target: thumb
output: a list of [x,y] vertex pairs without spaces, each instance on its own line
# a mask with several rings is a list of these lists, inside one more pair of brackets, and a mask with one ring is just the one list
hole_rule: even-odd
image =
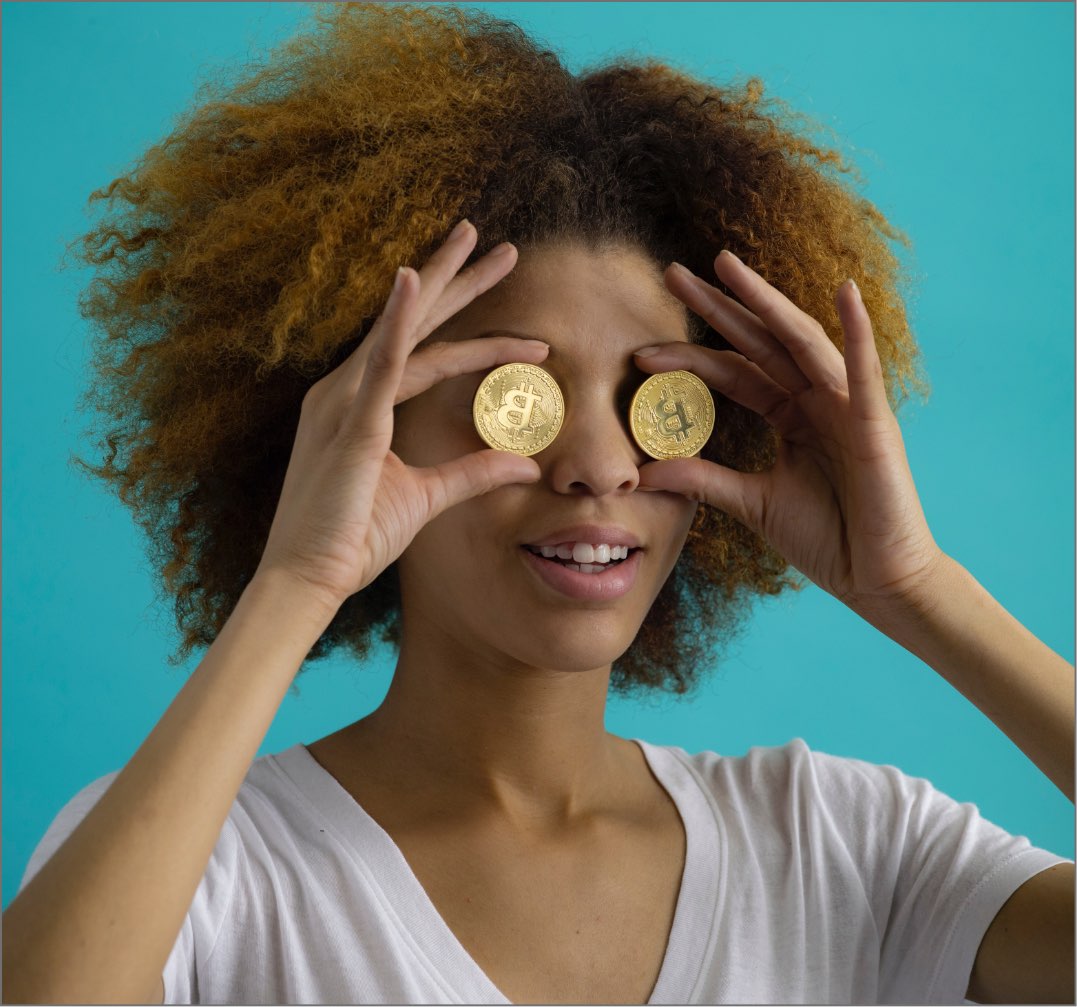
[[692,500],[713,506],[727,513],[754,531],[761,532],[764,473],[743,473],[698,457],[650,462],[640,467],[639,488],[680,493]]
[[469,454],[457,459],[424,469],[421,478],[426,489],[429,508],[429,520],[456,504],[504,485],[516,483],[532,483],[539,480],[541,473],[539,465],[531,458],[496,449],[488,449]]

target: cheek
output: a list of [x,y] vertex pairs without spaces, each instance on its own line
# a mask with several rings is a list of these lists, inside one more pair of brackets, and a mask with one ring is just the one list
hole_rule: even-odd
[[504,573],[501,567],[507,547],[504,543],[513,525],[513,508],[505,506],[502,495],[511,495],[511,487],[504,487],[464,500],[444,510],[420,529],[401,557],[403,563],[425,573],[441,597],[452,586],[479,581],[483,583],[494,581]]
[[474,427],[470,404],[462,406],[456,401],[450,406],[429,397],[429,392],[394,407],[394,422],[391,450],[406,464],[423,467],[439,464],[485,448]]
[[668,503],[669,507],[668,519],[671,525],[686,535],[693,522],[697,513],[702,505],[678,494],[667,494],[664,503]]
[[506,543],[506,528],[511,527],[511,519],[499,504],[497,490],[461,502],[441,513],[421,529],[398,560],[402,594],[410,611],[420,613],[422,618],[443,626],[470,627],[470,631],[484,636],[505,626],[506,612],[504,605],[514,595],[496,586],[511,583],[520,572],[513,568],[520,560]]
[[702,505],[683,497],[672,497],[667,501],[661,501],[669,506],[663,516],[666,524],[671,530],[670,552],[669,563],[671,569],[681,554],[689,532],[694,522],[697,513]]
[[472,546],[471,523],[468,513],[470,501],[466,501],[443,512],[420,528],[397,561],[402,590],[409,603],[423,608],[434,606],[440,608],[453,607],[453,600],[470,591],[475,550]]

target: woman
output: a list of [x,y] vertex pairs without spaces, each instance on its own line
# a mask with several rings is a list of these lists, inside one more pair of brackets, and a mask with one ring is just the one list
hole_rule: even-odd
[[[86,257],[111,269],[84,307],[108,331],[98,395],[147,423],[113,432],[130,456],[95,469],[158,516],[189,649],[212,644],[198,669],[125,768],[88,786],[52,823],[3,922],[8,1000],[279,1002],[826,1002],[1051,999],[1072,988],[1072,865],[894,769],[811,752],[800,742],[734,759],[623,740],[602,727],[607,688],[685,691],[746,598],[793,584],[789,564],[931,665],[982,709],[1072,798],[1072,668],[1019,625],[933,540],[916,495],[892,407],[919,384],[885,219],[819,169],[835,159],[760,114],[758,87],[726,92],[655,65],[617,66],[576,79],[510,25],[456,10],[335,7],[321,35],[298,40],[224,101],[205,104],[136,172],[109,188],[131,208],[89,236]],[[325,739],[251,762],[301,663],[345,642],[360,656],[379,630],[401,647],[392,687],[379,710]],[[533,456],[482,448],[472,406],[482,376],[503,363],[540,365],[564,392],[564,423],[551,443]],[[629,399],[649,373],[691,370],[715,390],[716,429],[698,458],[651,462],[630,427]]]

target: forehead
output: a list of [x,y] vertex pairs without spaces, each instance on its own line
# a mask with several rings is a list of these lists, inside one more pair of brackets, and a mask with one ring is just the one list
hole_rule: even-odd
[[512,272],[456,315],[445,327],[445,339],[460,339],[506,330],[548,341],[552,355],[586,356],[598,353],[628,353],[648,343],[688,338],[687,309],[664,286],[661,267],[639,250],[623,246],[592,249],[575,243],[560,243],[520,249],[519,258]]

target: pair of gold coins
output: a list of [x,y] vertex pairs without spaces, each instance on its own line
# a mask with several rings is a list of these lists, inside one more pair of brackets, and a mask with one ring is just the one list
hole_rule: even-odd
[[[508,363],[490,372],[477,389],[473,402],[473,417],[475,428],[484,442],[493,448],[528,456],[538,453],[550,444],[560,431],[565,415],[564,398],[558,385],[549,373],[538,366],[524,363]],[[646,454],[655,459],[685,458],[697,454],[710,436],[714,423],[714,405],[709,388],[702,380],[684,369],[654,374],[644,381],[633,397],[629,412],[629,425],[635,441]]]

